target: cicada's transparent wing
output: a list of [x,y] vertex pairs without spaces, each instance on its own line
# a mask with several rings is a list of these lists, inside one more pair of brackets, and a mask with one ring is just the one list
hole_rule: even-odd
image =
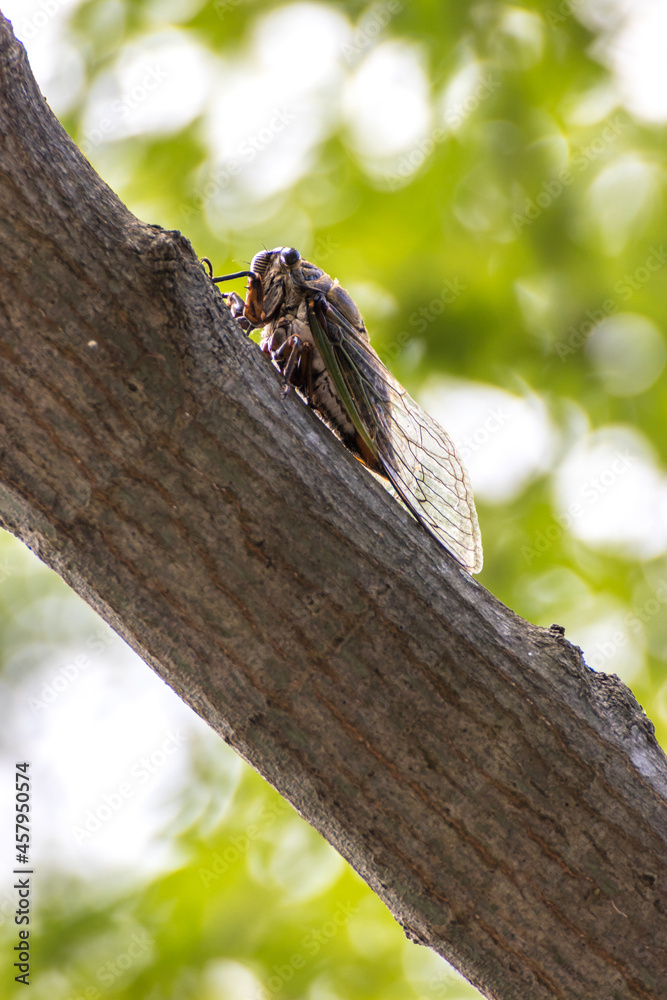
[[365,444],[377,458],[394,488],[422,525],[473,574],[482,569],[482,545],[473,496],[466,470],[449,436],[410,396],[385,367],[366,339],[350,325],[334,305],[328,303],[326,330],[313,308],[308,311],[314,339],[353,422]]
[[[448,434],[396,383],[390,397],[389,430],[378,437],[378,452],[388,476],[399,494],[425,528],[442,544],[473,574],[482,569],[482,552],[481,539],[473,496],[466,470]],[[388,440],[389,446],[384,454],[383,440]]]

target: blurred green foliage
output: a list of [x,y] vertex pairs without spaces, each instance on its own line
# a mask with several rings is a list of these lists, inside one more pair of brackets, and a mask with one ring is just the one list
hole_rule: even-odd
[[[335,276],[357,297],[377,350],[415,396],[445,374],[462,384],[494,386],[509,398],[535,400],[552,435],[542,460],[505,499],[477,493],[486,559],[481,581],[519,614],[541,625],[559,622],[599,669],[623,671],[664,741],[667,730],[667,596],[665,480],[667,398],[662,381],[665,299],[664,129],[632,115],[620,100],[618,80],[594,55],[602,41],[575,16],[579,4],[413,2],[278,4],[263,0],[85,0],[70,10],[64,35],[81,77],[62,104],[61,119],[102,175],[141,219],[183,231],[220,274],[237,268],[263,246],[292,245]],[[167,832],[183,861],[173,870],[121,891],[58,872],[44,873],[38,923],[39,970],[33,997],[175,998],[437,998],[461,1000],[478,994],[433,956],[409,943],[371,892],[255,774],[246,769],[229,806],[215,823],[199,814]],[[631,427],[655,476],[643,477],[665,531],[664,545],[594,543],[558,512],[556,477],[583,434]],[[122,73],[132,53],[153,75],[157,100],[163,75],[185,94],[199,86],[198,60],[210,93],[180,126],[126,128],[139,104],[149,109],[153,88],[123,90]],[[43,571],[29,565],[2,577],[3,652],[17,684],[26,612],[36,630],[42,601],[54,597]],[[628,320],[599,343],[590,337],[601,320],[619,313],[646,318],[650,332]],[[214,791],[217,770],[194,752],[191,781]],[[199,55],[164,67],[165,42],[194,44]],[[423,81],[421,102],[386,108],[387,95],[418,90]],[[472,450],[481,461],[501,446],[489,431]],[[373,119],[393,121],[394,146],[382,131],[373,149]],[[23,565],[22,549],[5,539],[7,558]],[[3,980],[11,982],[7,946],[0,949]],[[425,115],[422,136],[406,142],[419,114]],[[646,517],[629,495],[627,521]],[[75,618],[77,601],[58,590],[59,598]],[[640,475],[634,457],[627,477]]]

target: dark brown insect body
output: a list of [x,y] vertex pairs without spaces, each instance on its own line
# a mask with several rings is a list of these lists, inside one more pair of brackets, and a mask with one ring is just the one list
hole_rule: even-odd
[[263,327],[261,346],[271,357],[285,377],[286,389],[293,385],[345,443],[370,469],[388,478],[402,499],[426,529],[471,572],[478,572],[482,564],[481,543],[472,493],[465,470],[448,435],[417,404],[387,370],[372,347],[359,310],[345,290],[324,271],[301,258],[297,250],[288,247],[259,252],[252,260],[250,270],[212,280],[246,276],[250,279],[245,303],[235,292],[225,296],[232,312],[244,329]]

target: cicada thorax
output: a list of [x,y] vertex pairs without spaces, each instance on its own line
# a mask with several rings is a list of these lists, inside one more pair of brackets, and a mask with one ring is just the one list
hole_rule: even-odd
[[[295,388],[352,452],[374,471],[384,475],[384,468],[378,457],[376,442],[359,431],[359,419],[354,420],[332,373],[313,334],[313,311],[318,312],[320,328],[327,342],[337,347],[339,386],[341,376],[349,381],[348,403],[352,402],[365,428],[375,427],[372,406],[363,389],[356,366],[345,347],[351,338],[363,344],[366,354],[375,361],[365,379],[385,370],[374,351],[358,307],[346,291],[322,269],[301,258],[297,251],[288,247],[256,253],[246,274],[249,278],[242,320],[246,327],[263,327],[260,347],[269,355],[284,376],[286,389]],[[373,399],[385,398],[380,374],[373,387]],[[229,298],[233,312],[238,318],[238,301]],[[386,439],[383,450],[389,452],[392,444]],[[381,428],[377,426],[374,432],[386,438]]]
[[357,433],[313,338],[309,321],[307,301],[302,297],[294,301],[291,295],[287,294],[277,315],[264,328],[261,343],[262,349],[269,354],[285,378],[288,386],[294,387],[336,433],[348,448],[361,454],[357,441]]

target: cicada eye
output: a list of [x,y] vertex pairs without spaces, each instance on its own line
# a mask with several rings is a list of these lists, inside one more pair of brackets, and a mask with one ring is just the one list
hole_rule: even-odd
[[301,258],[299,251],[294,248],[284,248],[281,253],[281,262],[288,267],[294,266]]

